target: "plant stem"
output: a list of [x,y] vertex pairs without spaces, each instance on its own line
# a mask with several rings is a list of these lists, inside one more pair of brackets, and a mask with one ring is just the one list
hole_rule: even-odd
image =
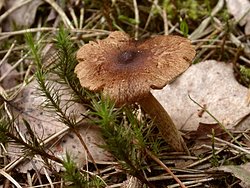
[[77,130],[73,128],[72,130],[76,135],[79,139],[82,145],[87,153],[88,157],[90,157],[90,159],[95,167],[99,175],[100,171],[101,170],[99,170],[95,161],[86,144],[81,135]]
[[173,172],[158,158],[152,153],[148,150],[146,148],[146,153],[157,163],[172,176],[175,181],[179,184],[181,188],[187,188],[180,180],[177,176],[175,176]]
[[13,135],[12,133],[6,132],[6,136],[13,139],[16,142],[24,146],[32,152],[34,153],[32,154],[38,154],[42,156],[43,157],[45,157],[54,161],[61,164],[64,162],[59,158],[46,152],[45,150],[37,147],[33,147],[33,146],[27,143],[21,139]]
[[176,127],[168,113],[166,111],[154,96],[150,93],[145,97],[139,101],[139,103],[145,112],[149,114],[156,124],[165,141],[174,149],[177,151],[185,151],[188,155],[189,153],[188,149],[184,141]]

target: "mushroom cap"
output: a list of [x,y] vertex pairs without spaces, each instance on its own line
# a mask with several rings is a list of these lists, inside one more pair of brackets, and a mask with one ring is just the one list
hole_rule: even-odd
[[195,55],[195,51],[189,40],[185,38],[177,36],[158,36],[141,41],[139,41],[132,39],[126,34],[119,31],[114,31],[106,38],[95,42],[91,41],[83,46],[79,49],[76,56],[79,63],[75,68],[75,72],[80,81],[81,85],[86,88],[93,91],[103,91],[104,95],[108,95],[111,99],[115,100],[117,104],[132,103],[138,101],[150,93],[150,89],[160,89],[170,82],[183,72],[190,66],[191,62]]

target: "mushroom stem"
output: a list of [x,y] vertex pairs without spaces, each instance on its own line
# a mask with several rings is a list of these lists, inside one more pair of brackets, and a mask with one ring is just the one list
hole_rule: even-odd
[[141,106],[144,111],[153,119],[157,126],[164,139],[171,147],[177,151],[183,151],[189,154],[189,151],[184,141],[179,132],[168,113],[166,111],[163,107],[158,101],[152,94],[151,91],[148,95],[138,102]]

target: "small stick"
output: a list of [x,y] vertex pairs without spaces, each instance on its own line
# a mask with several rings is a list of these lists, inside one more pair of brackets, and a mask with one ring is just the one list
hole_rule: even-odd
[[135,15],[135,23],[136,21],[135,26],[135,39],[137,40],[138,39],[138,35],[139,21],[139,12],[137,4],[137,0],[133,0]]
[[4,13],[0,16],[0,23],[13,12],[17,9],[20,8],[20,7],[25,5],[32,1],[33,0],[27,0],[25,1],[20,3],[15,6],[14,6],[9,9]]
[[54,188],[54,186],[50,176],[47,171],[47,169],[43,166],[42,168],[47,179],[51,188]]
[[153,15],[153,13],[152,12],[156,5],[157,3],[158,5],[158,0],[154,0],[154,2],[152,4],[150,12],[144,27],[144,30],[146,30],[148,26]]
[[71,129],[76,135],[80,141],[82,145],[87,153],[87,154],[95,167],[99,175],[100,171],[101,170],[99,170],[95,161],[86,144],[81,135],[77,130],[73,129]]
[[196,28],[188,38],[192,40],[200,38],[200,36],[204,31],[207,27],[214,16],[223,8],[224,4],[224,0],[219,0],[214,8],[211,13],[211,16],[210,16],[202,21],[200,25]]
[[[212,154],[204,158],[189,165],[184,168],[191,168],[200,164],[210,159],[210,157],[211,159],[213,155]],[[227,147],[224,147],[219,150],[215,152],[215,155],[217,155],[225,149]]]
[[65,13],[57,3],[53,0],[43,0],[45,1],[49,4],[57,11],[60,16],[61,16],[62,20],[67,27],[71,29],[74,29],[74,27],[67,16],[66,15]]
[[239,60],[240,59],[249,65],[250,65],[250,60],[243,56],[239,56]]
[[80,28],[78,26],[77,17],[73,8],[71,7],[69,7],[69,10],[75,26],[75,28]]
[[[189,179],[189,180],[191,179],[204,178],[208,176],[208,175],[204,173],[202,174],[188,174],[180,175],[176,175],[176,177],[185,179]],[[170,180],[174,178],[170,175],[157,175],[159,176],[149,177],[148,180],[151,181],[157,181],[166,180]]]
[[[216,137],[213,137],[215,140],[225,144],[237,150],[239,150],[249,155],[250,155],[250,151],[241,147],[234,144],[221,139]],[[210,135],[206,135],[210,138],[212,138],[212,136]]]
[[239,145],[241,146],[241,145],[229,131],[230,130],[227,130],[223,124],[211,113],[205,108],[202,106],[192,98],[191,97],[189,94],[188,96],[190,99],[192,101],[205,111],[209,116],[213,118],[224,131],[230,136],[233,140],[234,141]]
[[[10,36],[22,34],[28,33],[32,32],[31,33],[37,32],[48,31],[58,31],[59,29],[60,28],[50,27],[43,27],[39,28],[31,28],[17,31],[7,32],[0,32],[0,36],[6,36],[7,34],[8,38]],[[109,31],[98,29],[73,29],[69,30],[72,32],[83,33],[91,33],[102,34],[106,34],[106,35],[110,33]]]
[[3,170],[1,168],[0,170],[0,174],[1,174],[11,182],[18,188],[22,188],[18,182],[7,173]]
[[165,7],[163,7],[162,12],[162,16],[164,24],[164,34],[167,35],[169,34],[168,24],[167,11]]
[[[208,159],[212,158],[213,154],[210,155],[204,158],[189,165],[184,168],[191,168],[200,164],[206,161],[206,160],[210,160]],[[227,149],[227,146],[223,146],[222,148],[215,152],[215,155],[217,155],[221,152],[225,150],[226,147]],[[236,137],[235,139],[237,140],[239,138]]]
[[[198,180],[191,181],[185,182],[186,185],[190,185],[199,183],[211,181],[215,179],[216,178],[210,177],[212,178],[206,178]],[[175,185],[168,186],[168,188],[172,188],[179,187],[179,185],[177,184],[173,184]]]
[[172,176],[175,181],[182,187],[180,188],[186,188],[186,186],[180,181],[178,177],[174,175],[172,171],[158,158],[148,150],[146,148],[146,153],[157,163]]
[[80,30],[83,26],[84,16],[84,8],[81,8],[80,11],[80,15],[79,28]]
[[8,76],[8,74],[14,70],[28,55],[30,53],[28,53],[26,54],[13,65],[12,68],[5,72],[5,74],[3,74],[0,78],[0,82],[4,80],[3,79],[7,76]]
[[16,39],[12,44],[11,46],[3,58],[0,62],[0,68],[1,66],[6,59],[7,59],[10,54],[16,43]]

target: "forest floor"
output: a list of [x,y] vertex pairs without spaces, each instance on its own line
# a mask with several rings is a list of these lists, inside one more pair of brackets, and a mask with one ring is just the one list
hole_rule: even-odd
[[[86,0],[32,0],[0,0],[0,187],[26,187],[57,187],[107,187],[112,188],[173,187],[211,187],[250,188],[250,110],[249,106],[250,98],[249,90],[250,78],[250,3],[246,0],[175,0],[147,0],[143,1],[131,0],[94,1]],[[146,113],[137,102],[119,107],[113,101],[106,98],[99,92],[94,92],[82,87],[74,71],[77,64],[76,53],[80,47],[92,41],[102,40],[108,37],[113,31],[123,31],[132,38],[144,42],[149,38],[161,35],[178,35],[190,40],[196,52],[191,65],[182,75],[163,89],[152,93],[169,113],[174,123],[180,131],[189,152],[177,152],[165,141],[156,127],[157,121]],[[102,49],[112,58],[113,52],[109,49]],[[99,59],[91,54],[89,59]],[[168,53],[174,53],[171,48]]]

